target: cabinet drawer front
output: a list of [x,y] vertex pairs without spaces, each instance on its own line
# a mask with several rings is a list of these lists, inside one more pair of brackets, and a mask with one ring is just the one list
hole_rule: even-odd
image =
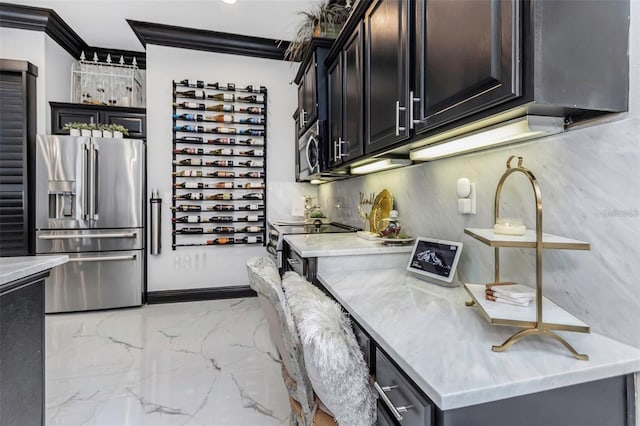
[[376,424],[379,426],[394,426],[395,424],[391,417],[387,412],[383,405],[380,401],[378,401],[377,408],[377,420]]
[[371,369],[371,353],[370,346],[371,348],[370,339],[358,324],[352,321],[353,329],[355,337],[362,352],[366,363]]
[[[433,408],[430,402],[419,393],[402,374],[380,350],[376,348],[376,382],[382,390],[390,389],[384,393],[391,403],[398,410],[401,417],[398,421],[400,425],[423,426],[432,426]],[[406,411],[402,410],[406,407]]]

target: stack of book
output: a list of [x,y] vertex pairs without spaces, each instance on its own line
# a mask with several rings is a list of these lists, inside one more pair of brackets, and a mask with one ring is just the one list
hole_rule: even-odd
[[535,289],[523,285],[510,282],[505,282],[503,283],[496,283],[486,284],[485,296],[487,300],[518,306],[528,306],[535,296]]

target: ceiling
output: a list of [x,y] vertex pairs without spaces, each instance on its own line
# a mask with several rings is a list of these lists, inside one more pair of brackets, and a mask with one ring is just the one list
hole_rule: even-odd
[[279,40],[290,40],[295,32],[295,28],[299,19],[296,12],[309,9],[318,0],[237,0],[235,4],[228,4],[220,0],[52,0],[10,0],[5,3],[18,4],[53,9],[88,45],[97,47],[137,51],[143,51],[144,48],[127,23],[127,19],[177,26],[269,38]]

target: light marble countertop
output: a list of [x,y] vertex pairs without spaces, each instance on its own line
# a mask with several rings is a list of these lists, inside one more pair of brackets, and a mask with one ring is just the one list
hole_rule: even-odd
[[293,249],[303,257],[319,257],[353,255],[386,254],[397,253],[410,253],[413,248],[413,244],[396,246],[384,245],[378,240],[367,240],[359,237],[354,233],[328,233],[326,234],[301,234],[287,235],[283,238]]
[[555,340],[536,336],[524,338],[502,353],[491,352],[492,344],[500,344],[518,329],[511,327],[490,325],[475,308],[466,307],[464,302],[471,299],[462,287],[446,288],[424,282],[402,269],[371,270],[323,272],[317,277],[334,296],[440,409],[448,410],[640,371],[640,350],[595,333],[557,332],[581,353],[589,354],[590,361],[578,361]]
[[53,255],[41,256],[4,257],[0,258],[0,286],[11,282],[46,270],[62,264],[67,263],[69,259],[67,255]]

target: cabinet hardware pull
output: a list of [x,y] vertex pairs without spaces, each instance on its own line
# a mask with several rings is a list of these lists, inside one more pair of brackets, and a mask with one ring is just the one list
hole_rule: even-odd
[[348,154],[343,153],[342,147],[344,143],[345,144],[349,142],[345,140],[342,140],[340,137],[338,142],[339,154],[339,159],[341,159],[346,156],[348,156]]
[[401,126],[400,125],[400,121],[399,123],[400,117],[400,111],[406,111],[406,107],[404,107],[400,106],[399,101],[398,99],[396,102],[396,120],[395,135],[398,136],[400,135],[400,131],[405,131],[407,127]]
[[287,260],[290,265],[297,265],[301,264],[301,261],[298,259],[287,259]]
[[337,163],[338,159],[338,154],[337,141],[334,140],[333,143],[333,159],[334,163]]
[[415,120],[414,117],[414,103],[420,103],[421,99],[418,97],[414,97],[414,92],[410,90],[409,97],[410,101],[409,118],[409,123],[410,129],[414,129],[414,124],[416,124],[420,123],[420,120]]
[[304,109],[302,109],[300,113],[300,123],[299,125],[302,130],[306,125],[306,121],[305,117],[306,113]]
[[374,386],[384,403],[387,407],[392,413],[395,418],[399,421],[404,420],[400,412],[407,412],[407,409],[412,407],[411,405],[398,407],[395,407],[391,401],[385,393],[389,391],[398,387],[397,385],[389,386],[385,386],[381,387],[376,380],[376,382],[374,382]]

